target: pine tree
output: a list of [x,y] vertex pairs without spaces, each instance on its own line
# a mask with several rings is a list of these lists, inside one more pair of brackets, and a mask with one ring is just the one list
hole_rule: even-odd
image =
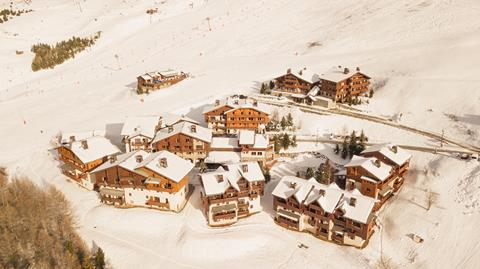
[[275,88],[275,84],[272,79],[269,83],[270,90],[274,89]]
[[96,269],[105,269],[105,264],[106,266],[105,260],[105,256],[103,250],[100,248],[98,248],[97,252],[96,252],[94,260],[95,266]]
[[270,170],[265,168],[264,175],[265,179],[265,183],[268,183],[271,179]]
[[363,130],[362,129],[359,139],[359,144],[357,146],[357,152],[355,153],[360,154],[364,149],[365,151],[367,138],[365,135]]
[[296,135],[293,135],[291,141],[290,145],[293,147],[297,147],[297,140]]
[[285,129],[288,125],[288,123],[285,117],[282,117],[280,124],[281,124],[282,130],[286,130]]
[[373,89],[370,89],[369,93],[369,97],[372,98],[374,96],[374,92]]
[[202,173],[206,172],[207,168],[207,166],[205,162],[203,161],[201,161],[199,166],[199,170],[201,174]]
[[293,118],[291,113],[288,113],[287,118],[286,118],[288,126],[293,126]]
[[350,157],[352,157],[356,151],[357,141],[356,132],[354,131],[352,131],[350,138],[349,144],[348,147],[348,152]]
[[309,167],[308,169],[307,167],[306,174],[306,178],[309,179],[315,176],[314,171],[313,169]]
[[281,145],[284,149],[288,149],[290,145],[291,142],[290,141],[289,135],[286,133],[284,133],[281,138]]
[[273,139],[274,141],[274,149],[275,153],[279,153],[280,150],[282,146],[280,142],[280,139],[276,134]]
[[335,145],[334,153],[337,154],[339,154],[340,150],[340,147],[338,143]]
[[344,160],[345,159],[348,157],[348,145],[346,137],[345,138],[342,144],[342,146],[341,156]]
[[266,86],[263,82],[260,89],[260,93],[263,94],[267,93],[266,92]]

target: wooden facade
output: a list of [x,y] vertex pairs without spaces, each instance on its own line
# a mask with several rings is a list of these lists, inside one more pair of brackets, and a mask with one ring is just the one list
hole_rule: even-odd
[[180,156],[185,159],[189,160],[195,163],[196,162],[204,160],[210,150],[210,141],[205,141],[195,138],[183,133],[179,133],[168,137],[162,140],[152,143],[152,147],[153,151],[157,151],[166,150],[170,152],[174,153]]
[[269,115],[264,112],[257,110],[253,108],[239,108],[232,110],[225,113],[226,119],[226,125],[227,133],[237,133],[238,130],[252,130],[256,131],[259,130],[260,125],[266,125],[269,120]]
[[140,95],[140,93],[148,93],[155,90],[168,87],[177,83],[187,78],[187,74],[183,72],[176,73],[167,75],[160,72],[155,72],[153,73],[148,73],[142,76],[137,77],[137,91]]
[[291,73],[291,72],[290,68],[285,75],[275,78],[275,90],[277,91],[289,93],[306,94],[309,92],[313,85],[313,83],[309,81],[303,79]]
[[74,180],[81,183],[82,180],[86,180],[88,176],[88,172],[99,166],[106,161],[107,161],[108,157],[107,156],[91,161],[87,163],[83,163],[67,146],[62,146],[57,148],[57,152],[59,157],[59,160],[63,162],[64,164],[68,164],[70,166],[62,168],[62,173]]
[[345,102],[352,98],[359,96],[368,92],[370,83],[370,77],[360,72],[356,72],[350,76],[346,75],[345,78],[338,81],[335,81],[320,77],[319,85],[320,89],[318,95],[329,98],[337,102]]

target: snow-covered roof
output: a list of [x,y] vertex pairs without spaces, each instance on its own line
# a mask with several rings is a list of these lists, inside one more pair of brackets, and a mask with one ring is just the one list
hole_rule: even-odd
[[196,124],[199,124],[199,122],[192,119],[191,118],[184,115],[180,115],[167,112],[163,113],[161,113],[160,116],[161,128],[162,128],[173,125],[180,122],[188,122]]
[[[134,171],[141,162],[138,162],[138,159],[142,161],[147,158],[147,156],[150,154],[142,150],[137,150],[139,151],[134,151],[125,153],[118,155],[114,158],[104,163],[92,171],[92,173],[99,172],[97,171],[102,171],[115,166],[119,166],[125,169],[130,171]],[[141,156],[140,158],[137,156]]]
[[364,75],[369,78],[369,77],[365,75],[365,74],[358,71],[356,71],[356,69],[346,67],[349,69],[349,72],[345,74],[344,69],[345,71],[345,67],[340,67],[342,68],[336,67],[334,67],[330,69],[321,74],[320,73],[320,78],[326,80],[334,82],[339,82],[349,78],[356,74],[360,73],[360,74]]
[[212,141],[210,147],[212,149],[223,149],[221,148],[228,149],[234,149],[239,147],[238,142],[238,138],[236,137],[212,137]]
[[297,71],[291,70],[290,73],[287,73],[277,77],[277,78],[282,77],[288,74],[291,74],[300,79],[312,84],[313,83],[317,82],[319,79],[319,75],[309,69],[305,68],[304,68]]
[[226,164],[239,162],[241,158],[240,159],[240,154],[239,152],[229,151],[210,151],[205,159],[205,163],[214,164]]
[[112,144],[110,140],[102,136],[94,136],[82,140],[73,142],[69,147],[72,152],[84,163],[86,163],[103,158],[104,157],[115,154],[121,152],[116,146]]
[[[286,199],[293,196],[299,203],[307,205],[316,202],[321,206],[324,211],[331,213],[338,209],[342,209],[345,213],[345,217],[359,222],[366,223],[371,213],[372,213],[375,200],[369,197],[363,196],[357,189],[351,192],[340,189],[336,184],[327,185],[319,183],[313,178],[308,180],[292,176],[284,176],[275,188],[272,193],[275,197]],[[350,200],[353,196],[356,200],[355,203],[350,204]]]
[[255,142],[255,132],[252,130],[241,130],[239,133],[239,144],[244,145],[253,145]]
[[135,137],[133,136],[142,135],[151,138],[153,138],[155,134],[156,129],[159,124],[160,116],[133,116],[131,117],[127,117],[124,123],[121,131],[121,135],[124,136]]
[[154,71],[148,72],[142,75],[139,76],[145,80],[156,79],[157,79],[162,76],[167,77],[174,76],[178,76],[182,74],[184,72],[179,71],[176,71],[172,69],[168,69],[166,70],[158,71]]
[[73,140],[81,140],[89,138],[95,136],[105,136],[106,133],[105,130],[90,130],[92,131],[74,132],[62,132],[61,134],[61,138],[60,140],[61,144],[68,144],[71,142],[70,139],[72,137],[76,138]]
[[226,106],[230,107],[231,109],[225,112],[226,113],[241,108],[249,108],[268,114],[270,114],[268,108],[264,105],[253,100],[245,98],[241,98],[237,96],[232,96],[221,100],[218,100],[218,105],[215,104],[213,105],[208,106],[204,108],[203,113],[204,114],[219,108]]
[[363,168],[377,178],[378,180],[383,181],[387,179],[390,174],[392,167],[382,162],[375,158],[366,158],[361,156],[357,156],[355,155],[348,164],[345,165],[345,167],[354,167],[359,166]]
[[242,162],[240,163],[231,164],[227,166],[228,170],[226,170],[221,167],[219,167],[216,171],[200,174],[204,191],[207,196],[214,195],[223,194],[230,186],[239,191],[238,181],[243,178],[250,182],[261,181],[265,181],[263,174],[259,165],[257,162]]
[[211,144],[212,136],[212,130],[189,122],[180,122],[170,127],[164,128],[158,131],[155,136],[152,142],[153,143],[163,140],[174,135],[180,134],[180,133],[200,140]]
[[411,156],[408,152],[401,148],[395,145],[390,143],[385,143],[387,144],[378,144],[370,146],[363,151],[362,154],[367,153],[379,152],[381,154],[391,161],[399,166],[401,166],[408,161],[411,157]]
[[[145,167],[152,171],[165,177],[176,182],[180,182],[192,169],[194,166],[191,162],[184,159],[170,152],[164,150],[154,153],[150,154],[144,161],[137,165],[137,169]],[[165,165],[162,164],[162,161],[166,161]]]

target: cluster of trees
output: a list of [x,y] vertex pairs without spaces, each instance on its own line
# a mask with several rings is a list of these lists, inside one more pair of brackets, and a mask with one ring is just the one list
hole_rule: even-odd
[[[367,99],[363,101],[362,100],[362,99],[357,96],[354,98],[350,97],[347,97],[347,101],[346,101],[350,106],[355,105],[359,105],[363,103],[364,102],[368,104],[369,104],[369,100]],[[366,97],[372,98],[374,94],[374,90],[372,89],[371,88],[369,92],[365,94],[365,98]]]
[[362,129],[360,136],[357,136],[355,131],[352,131],[352,133],[349,137],[345,137],[341,147],[337,143],[334,151],[336,154],[340,154],[343,159],[351,158],[355,155],[359,155],[366,147],[366,143],[368,140],[368,138],[364,133]]
[[293,117],[291,113],[288,113],[287,117],[283,116],[280,121],[279,119],[278,121],[278,116],[274,118],[272,115],[272,119],[267,123],[266,130],[269,131],[280,131],[280,129],[284,131],[284,130],[288,129],[289,130],[294,130],[295,126],[294,127]]
[[282,148],[284,149],[288,149],[290,146],[295,147],[297,146],[297,140],[296,135],[294,135],[290,137],[290,135],[286,133],[281,134],[275,135],[271,138],[274,142],[274,149],[277,154]]
[[263,94],[270,94],[271,92],[275,87],[275,83],[272,81],[267,82],[269,83],[262,83],[260,90],[260,93]]
[[0,169],[0,268],[12,269],[17,268],[46,268],[99,269],[106,269],[105,255],[100,247],[93,253],[87,249],[84,243],[75,231],[75,225],[70,206],[64,196],[53,187],[41,189],[27,179],[16,179],[8,180],[4,170]]
[[4,9],[0,10],[0,24],[6,22],[15,16],[19,16],[24,13],[28,13],[34,10],[29,9],[28,11],[27,9],[17,10],[13,10],[12,6],[11,4],[9,9]]
[[[320,164],[318,168],[316,169],[310,167],[306,169],[305,177],[306,179],[315,178],[317,182],[328,185],[332,182],[333,176],[332,168],[330,165],[329,161],[327,159],[326,163],[324,163]],[[297,172],[297,176],[301,176],[299,172]]]
[[83,38],[75,37],[75,36],[66,41],[62,41],[57,43],[53,46],[47,44],[41,43],[32,46],[31,50],[35,55],[31,65],[32,71],[37,71],[42,69],[53,68],[57,65],[61,64],[70,58],[74,58],[76,54],[95,44],[95,43],[100,36],[102,32],[97,32],[93,37]]

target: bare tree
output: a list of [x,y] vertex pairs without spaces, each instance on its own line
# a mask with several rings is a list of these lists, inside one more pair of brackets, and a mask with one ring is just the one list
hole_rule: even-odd
[[380,269],[396,269],[399,267],[390,259],[392,258],[385,257],[381,257],[377,262],[375,268]]

